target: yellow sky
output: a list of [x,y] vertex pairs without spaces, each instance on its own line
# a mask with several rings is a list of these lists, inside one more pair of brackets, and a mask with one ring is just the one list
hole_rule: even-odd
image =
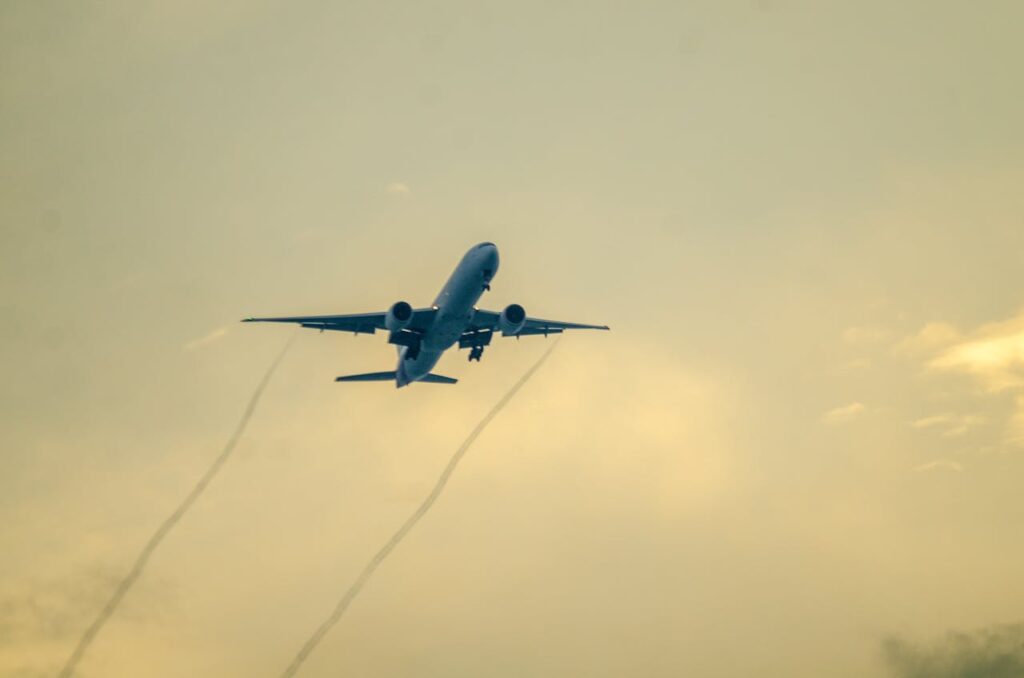
[[[248,315],[377,311],[400,299],[427,305],[466,248],[487,239],[500,247],[503,266],[482,306],[521,303],[531,315],[612,325],[613,333],[572,334],[472,449],[435,509],[381,569],[300,675],[835,677],[912,676],[885,648],[1018,622],[1024,617],[1024,494],[1024,170],[1020,3],[728,1],[686,3],[199,3],[3,3],[0,18],[0,676],[53,675],[153,529],[182,498],[226,441],[257,381],[293,330],[236,323]],[[164,545],[81,664],[81,676],[277,676],[371,555],[418,504],[461,439],[547,346],[542,338],[495,342],[479,365],[453,353],[437,369],[461,380],[456,387],[333,384],[334,375],[393,368],[394,352],[381,338],[309,333],[299,335],[232,461]]]

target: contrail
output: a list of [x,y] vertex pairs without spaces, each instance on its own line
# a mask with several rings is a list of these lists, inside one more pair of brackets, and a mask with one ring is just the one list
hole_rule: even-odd
[[552,345],[541,357],[512,387],[482,419],[452,456],[430,493],[416,510],[373,557],[337,604],[334,610],[312,635],[282,674],[280,678],[290,678],[294,676],[329,631],[339,620],[376,570],[382,563],[432,507],[442,492],[456,468],[468,450],[491,421],[495,418],[547,359],[559,342],[557,338]]
[[150,538],[137,557],[131,569],[116,587],[111,597],[85,632],[59,674],[59,678],[70,678],[82,657],[143,571],[153,553],[166,537],[203,493],[232,454],[247,427],[269,381],[297,336],[293,334],[264,375],[253,394],[234,432],[221,452],[178,507],[167,517]]

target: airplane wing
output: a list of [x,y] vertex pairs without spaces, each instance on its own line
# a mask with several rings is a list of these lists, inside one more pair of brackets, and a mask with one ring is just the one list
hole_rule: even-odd
[[[378,330],[386,330],[385,323],[386,312],[338,315],[283,317],[269,317],[247,318],[241,322],[266,322],[289,323],[297,324],[303,327],[326,330],[373,334]],[[412,321],[406,329],[414,331],[424,331],[428,329],[437,309],[430,308],[414,309]]]
[[[513,336],[546,335],[560,333],[567,329],[587,329],[610,330],[608,325],[596,325],[550,320],[527,317],[524,325],[521,331]],[[469,331],[498,330],[499,324],[500,312],[478,309],[474,314]]]

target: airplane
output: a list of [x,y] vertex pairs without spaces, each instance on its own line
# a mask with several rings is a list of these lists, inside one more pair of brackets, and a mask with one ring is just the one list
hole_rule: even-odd
[[338,376],[336,382],[360,382],[393,381],[399,389],[414,382],[456,384],[456,379],[431,372],[444,352],[457,344],[459,349],[470,348],[468,361],[479,361],[496,332],[518,338],[524,336],[558,334],[568,329],[588,329],[609,330],[608,325],[594,325],[529,318],[520,304],[510,304],[500,312],[477,309],[476,304],[484,292],[489,290],[499,264],[498,249],[492,242],[483,242],[471,248],[463,257],[431,306],[414,309],[407,301],[397,301],[385,312],[359,314],[263,318],[246,318],[242,322],[294,323],[306,328],[373,334],[378,330],[388,331],[388,343],[398,346],[398,363],[394,371]]

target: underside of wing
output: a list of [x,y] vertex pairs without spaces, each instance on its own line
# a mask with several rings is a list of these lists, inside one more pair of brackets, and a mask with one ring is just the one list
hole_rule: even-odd
[[600,325],[577,323],[539,319],[535,318],[527,318],[524,330],[532,330],[535,334],[548,330],[585,329],[606,330],[610,330],[610,327],[606,325]]
[[[335,315],[280,317],[264,317],[246,318],[242,322],[268,322],[298,324],[303,327],[322,330],[340,331],[372,334],[379,330],[385,330],[386,312],[374,313]],[[436,310],[432,308],[414,309],[412,320],[407,328],[413,331],[424,331],[428,328]]]
[[[609,326],[540,319],[527,317],[520,330],[513,333],[507,333],[506,336],[522,336],[556,334],[569,329],[585,329],[610,330]],[[471,325],[471,329],[476,331],[487,330],[497,330],[501,328],[501,312],[489,311],[480,309],[475,312]]]

